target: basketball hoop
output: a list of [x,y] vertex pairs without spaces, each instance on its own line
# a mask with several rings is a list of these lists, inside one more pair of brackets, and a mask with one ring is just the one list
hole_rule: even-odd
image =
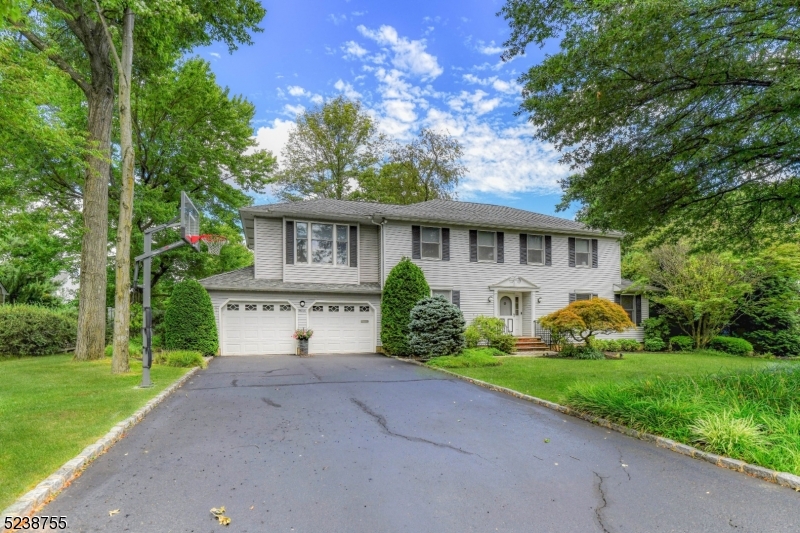
[[207,248],[207,252],[213,255],[219,256],[221,252],[221,248],[226,244],[228,239],[221,235],[208,234],[204,234],[199,236],[199,240],[204,242]]

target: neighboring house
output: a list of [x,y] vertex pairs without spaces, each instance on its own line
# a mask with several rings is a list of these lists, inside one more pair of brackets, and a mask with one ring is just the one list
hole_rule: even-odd
[[441,295],[461,308],[468,323],[479,314],[504,318],[508,331],[521,338],[537,335],[537,318],[568,305],[571,301],[599,297],[617,301],[626,309],[637,327],[613,337],[644,338],[640,323],[648,317],[648,300],[637,294],[629,294],[631,284],[621,279],[619,233],[606,234],[586,228],[582,223],[512,208],[477,203],[437,200],[404,206],[324,199],[242,208],[240,212],[248,247],[255,251],[255,266],[202,279],[215,307],[222,355],[295,353],[294,329],[301,327],[315,330],[309,346],[311,353],[375,352],[380,345],[380,304],[382,287],[391,268],[407,256],[422,268],[434,295]]
[[9,295],[7,291],[4,286],[0,282],[0,305],[4,304]]

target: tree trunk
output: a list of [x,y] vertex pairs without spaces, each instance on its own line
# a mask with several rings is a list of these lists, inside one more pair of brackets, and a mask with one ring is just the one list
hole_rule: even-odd
[[84,231],[82,240],[80,276],[80,295],[77,340],[74,359],[80,361],[104,358],[105,339],[108,229],[108,192],[110,172],[110,142],[114,103],[113,68],[110,63],[108,42],[95,31],[93,48],[87,50],[91,72],[91,86],[87,92],[88,110],[88,143],[91,150],[88,156],[83,195],[83,215]]
[[130,258],[133,210],[134,186],[134,155],[130,101],[131,97],[131,81],[133,50],[133,37],[134,15],[128,6],[124,11],[123,24],[121,58],[118,101],[120,125],[120,146],[122,154],[122,171],[118,227],[116,246],[116,273],[112,373],[125,373],[130,371],[129,362],[130,296]]

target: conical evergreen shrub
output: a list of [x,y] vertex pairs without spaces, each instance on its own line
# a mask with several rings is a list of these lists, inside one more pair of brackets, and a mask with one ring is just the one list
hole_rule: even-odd
[[165,345],[168,350],[191,350],[198,351],[207,356],[216,355],[218,348],[218,338],[213,307],[210,297],[204,287],[195,280],[187,280],[175,285],[164,316],[165,336]]
[[408,258],[403,258],[390,272],[385,282],[381,305],[382,318],[381,337],[383,349],[388,354],[408,357],[411,353],[408,342],[409,338],[409,325],[411,311],[418,301],[430,296],[430,288],[421,269]]
[[418,302],[411,311],[409,346],[414,355],[422,357],[435,357],[460,354],[465,346],[465,322],[461,310],[441,296],[426,298]]

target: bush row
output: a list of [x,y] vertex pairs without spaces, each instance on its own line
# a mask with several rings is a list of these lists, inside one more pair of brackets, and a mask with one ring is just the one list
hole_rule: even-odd
[[641,351],[643,345],[634,339],[592,339],[592,346],[600,351],[604,351],[617,352],[622,351],[626,352]]
[[15,356],[30,355],[48,355],[62,352],[67,349],[75,346],[77,331],[77,317],[74,309],[55,309],[23,304],[0,305],[0,355],[11,355]]

